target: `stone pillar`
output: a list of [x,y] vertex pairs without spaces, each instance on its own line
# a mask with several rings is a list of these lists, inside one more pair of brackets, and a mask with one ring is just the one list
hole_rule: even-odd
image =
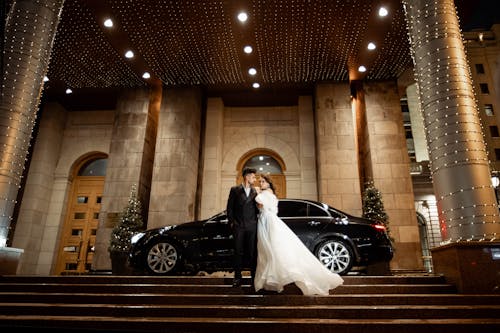
[[20,184],[32,132],[40,99],[44,75],[47,70],[51,50],[64,0],[31,1],[25,0],[17,0],[13,2],[5,24],[5,42],[4,47],[0,107],[0,235],[0,246],[6,246],[13,212]]
[[419,97],[425,123],[434,189],[437,199],[443,240],[450,242],[473,240],[491,240],[499,238],[500,232],[499,213],[490,178],[490,169],[470,73],[455,7],[453,0],[403,0],[408,25],[416,78],[419,88]]
[[21,203],[16,225],[16,231],[11,244],[15,247],[24,249],[24,257],[19,272],[21,274],[40,274],[40,261],[44,262],[45,273],[49,274],[52,261],[57,253],[56,247],[59,228],[61,221],[61,216],[56,216],[56,219],[49,218],[49,207],[56,203],[52,201],[54,192],[56,167],[60,156],[67,116],[67,111],[60,105],[56,103],[50,103],[45,105],[40,122],[37,138],[32,154],[28,176],[24,188],[23,199]]
[[207,102],[207,108],[204,145],[203,146],[203,171],[201,191],[200,214],[199,218],[207,218],[219,212],[221,200],[227,200],[225,192],[222,196],[221,189],[222,165],[223,133],[224,131],[224,105],[221,98],[209,98]]
[[149,189],[151,181],[151,175],[150,166],[154,157],[148,155],[154,153],[154,148],[149,147],[153,138],[148,137],[152,132],[148,128],[148,123],[152,121],[150,113],[155,109],[151,104],[157,98],[146,89],[131,89],[123,91],[118,100],[107,165],[101,210],[99,217],[99,226],[96,237],[96,250],[92,268],[97,271],[110,269],[111,265],[108,249],[112,229],[119,220],[119,215],[127,205],[133,184],[137,185],[139,199],[143,205],[149,199],[144,195],[145,189]]
[[429,155],[427,147],[427,141],[425,135],[425,130],[424,123],[418,97],[417,88],[417,84],[413,83],[406,88],[406,93],[411,125],[411,129],[414,143],[415,155],[417,162],[425,161],[429,161]]
[[159,118],[159,125],[154,164],[150,206],[148,220],[148,227],[150,228],[181,223],[194,219],[199,169],[199,151],[200,143],[202,99],[201,90],[197,88],[182,88],[178,89],[164,89]]
[[299,186],[301,198],[306,199],[317,200],[318,197],[316,155],[315,128],[312,96],[300,96],[298,103],[298,115],[299,119],[298,123],[299,129],[299,142],[300,146],[299,150],[300,154],[300,170],[301,174],[297,182]]
[[368,139],[364,142],[366,154],[365,167],[371,171],[371,177],[376,187],[380,190],[385,209],[389,218],[389,224],[395,247],[395,256],[391,264],[392,269],[419,269],[423,267],[419,234],[414,203],[413,191],[408,152],[406,144],[402,112],[396,82],[378,82],[376,83],[365,83],[364,88],[365,111],[367,124],[366,135]]
[[318,162],[318,176],[319,200],[352,214],[361,216],[362,210],[360,184],[358,168],[358,154],[356,146],[355,127],[355,120],[351,105],[349,84],[318,84],[316,90],[316,130]]

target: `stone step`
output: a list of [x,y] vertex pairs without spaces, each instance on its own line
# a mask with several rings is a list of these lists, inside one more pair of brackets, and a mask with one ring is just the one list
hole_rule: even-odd
[[322,296],[309,296],[284,294],[266,295],[251,295],[247,294],[233,295],[225,294],[217,295],[193,294],[129,293],[125,294],[107,293],[88,293],[82,292],[76,293],[20,292],[0,292],[0,303],[48,303],[71,304],[91,304],[152,305],[236,305],[242,304],[248,306],[283,306],[292,305],[296,306],[317,305],[333,305],[360,306],[364,305],[379,306],[438,305],[442,306],[467,305],[473,306],[480,305],[500,305],[500,294],[491,295],[475,294],[350,294]]
[[257,332],[262,333],[316,332],[327,333],[361,333],[365,332],[376,333],[459,333],[482,332],[498,332],[500,328],[500,319],[490,318],[472,319],[468,318],[460,319],[363,319],[328,319],[306,318],[245,318],[191,317],[115,317],[97,316],[90,319],[79,316],[0,315],[0,328],[19,328],[26,332],[38,332],[42,329],[54,333],[65,332],[80,333],[89,332],[163,332],[188,333],[253,333]]
[[[96,284],[100,283],[109,284],[136,284],[140,283],[157,284],[176,284],[229,285],[232,283],[232,277],[189,276],[164,276],[160,277],[148,276],[126,276],[104,275],[83,275],[61,276],[47,276],[25,275],[20,276],[12,275],[0,276],[0,283],[59,283]],[[369,284],[417,284],[441,284],[446,283],[445,277],[438,275],[418,275],[414,276],[343,276],[344,281],[344,285]],[[243,278],[243,284],[249,284],[249,278]]]
[[[110,293],[161,293],[168,294],[172,293],[181,294],[211,294],[215,295],[226,294],[251,294],[255,293],[254,288],[247,284],[240,287],[234,287],[230,284],[223,285],[209,284],[161,284],[139,283],[122,284],[102,283],[94,284],[86,283],[82,284],[72,283],[0,283],[0,292],[8,291],[11,292],[19,291],[30,292],[65,292],[72,293],[84,291],[91,293],[97,293],[101,292]],[[398,284],[372,284],[342,285],[329,292],[333,295],[346,294],[391,294],[432,293],[451,293],[456,292],[456,288],[450,284]],[[285,287],[283,294],[301,294],[301,290],[292,284]],[[262,293],[274,294],[274,292],[269,292],[263,291]]]
[[419,319],[423,318],[430,319],[492,318],[500,318],[500,305],[449,305],[445,306],[435,305],[378,305],[376,307],[369,305],[308,305],[250,306],[242,304],[236,305],[156,305],[146,304],[141,306],[121,304],[61,304],[39,303],[0,303],[0,313],[4,315],[20,315],[54,316],[111,317],[182,317],[257,318],[305,318],[328,319]]

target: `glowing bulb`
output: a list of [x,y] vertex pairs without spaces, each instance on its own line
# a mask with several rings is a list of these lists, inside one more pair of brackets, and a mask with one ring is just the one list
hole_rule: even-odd
[[359,66],[358,69],[359,72],[366,72],[366,67],[364,66]]
[[134,53],[130,50],[129,50],[125,53],[125,57],[131,59],[129,58],[133,58],[134,57]]
[[69,88],[67,88],[65,92],[67,93],[65,94],[71,94],[72,92],[73,91]]
[[109,28],[112,27],[113,27],[113,21],[111,19],[107,18],[104,22],[104,26]]
[[248,71],[249,74],[251,75],[255,75],[257,72],[255,68],[250,68]]
[[237,17],[239,21],[244,22],[248,19],[248,15],[244,12],[240,12],[242,13],[239,13]]
[[144,79],[149,79],[151,77],[149,72],[144,72],[142,76]]
[[253,52],[253,48],[250,46],[245,46],[244,48],[244,52],[248,54],[252,53]]
[[388,15],[388,10],[384,7],[380,7],[379,12],[378,11],[379,16],[384,17]]
[[46,76],[44,76],[43,81],[44,82],[48,82],[49,80],[50,79]]
[[260,84],[256,82],[257,83],[253,83],[252,86],[252,87],[257,89],[258,88],[260,87]]
[[376,49],[376,45],[372,42],[370,42],[367,47],[369,49],[367,50],[372,50]]

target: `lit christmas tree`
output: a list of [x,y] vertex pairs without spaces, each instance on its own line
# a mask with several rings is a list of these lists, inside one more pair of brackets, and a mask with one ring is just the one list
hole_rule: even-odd
[[129,252],[131,244],[130,240],[133,235],[143,229],[142,207],[141,203],[137,197],[135,183],[132,187],[130,196],[128,202],[128,204],[120,216],[120,220],[112,230],[111,238],[109,248],[108,247],[109,252]]
[[390,234],[389,223],[389,219],[387,214],[385,211],[380,191],[375,187],[373,181],[369,181],[365,183],[365,188],[363,193],[362,202],[363,217],[382,222],[385,225],[387,233],[392,242],[394,240]]

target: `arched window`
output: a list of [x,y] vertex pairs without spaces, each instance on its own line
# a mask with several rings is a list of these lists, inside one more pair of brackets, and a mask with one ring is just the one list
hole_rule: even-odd
[[248,167],[255,168],[258,173],[269,174],[282,174],[282,169],[279,163],[272,156],[266,155],[256,155],[246,161],[244,167]]
[[102,158],[98,159],[92,160],[86,163],[80,168],[78,172],[78,176],[105,176],[106,172],[107,160],[106,158]]

